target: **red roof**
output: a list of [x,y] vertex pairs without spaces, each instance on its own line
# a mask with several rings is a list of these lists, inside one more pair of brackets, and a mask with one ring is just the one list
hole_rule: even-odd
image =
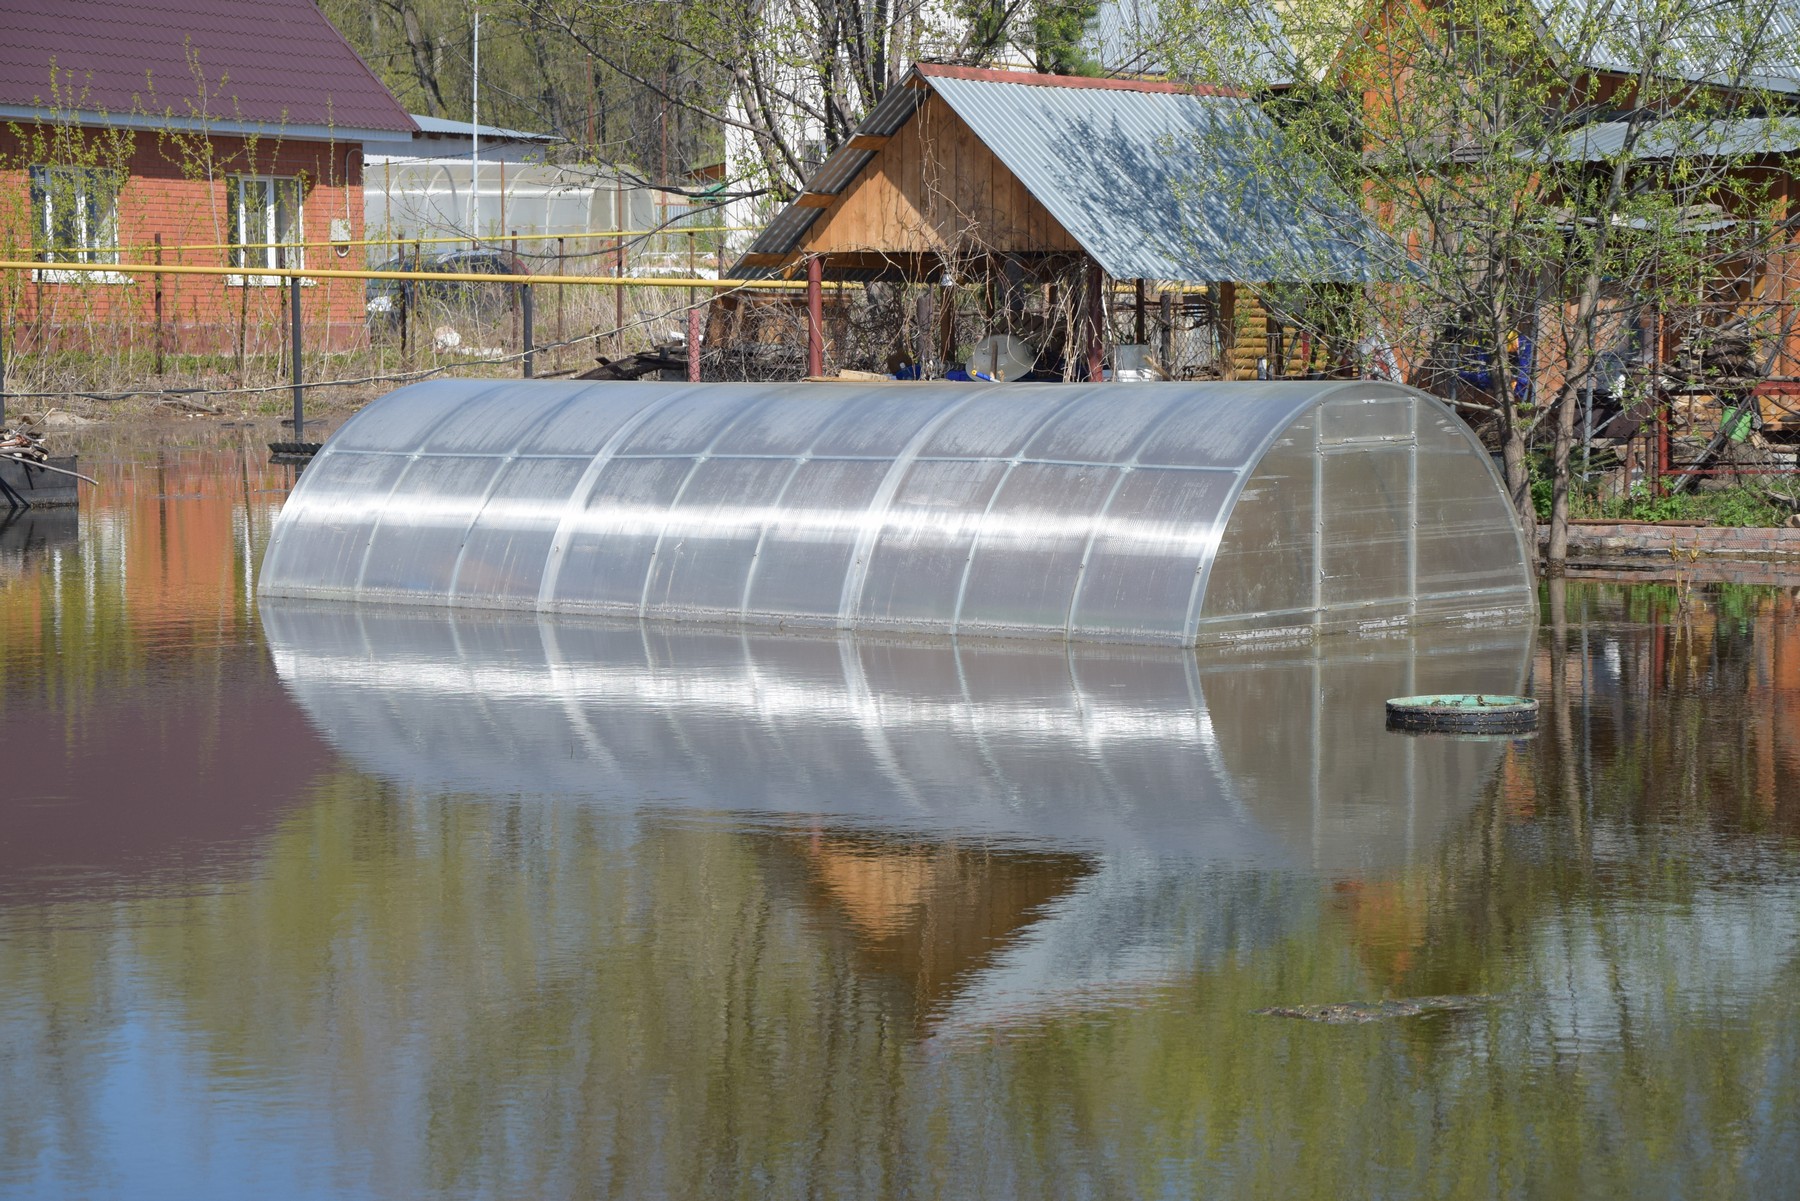
[[248,124],[287,130],[406,131],[416,128],[407,114],[311,0],[0,0],[0,109],[40,109],[204,120],[219,129]]

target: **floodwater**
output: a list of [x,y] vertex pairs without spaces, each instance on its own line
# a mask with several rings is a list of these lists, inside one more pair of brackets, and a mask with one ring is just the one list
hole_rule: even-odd
[[[40,513],[0,533],[0,1198],[1142,1197],[1780,1197],[1800,1195],[1800,595],[1784,588],[1578,585],[1547,591],[1541,626],[1212,655],[836,639],[256,603],[254,572],[289,476],[263,464],[257,436],[178,430],[85,440],[83,464],[107,482],[78,518]],[[1526,689],[1544,702],[1535,738],[1415,737],[1383,730],[1381,700],[1405,691]],[[1349,1003],[1366,1021],[1322,1022],[1257,1012]]]

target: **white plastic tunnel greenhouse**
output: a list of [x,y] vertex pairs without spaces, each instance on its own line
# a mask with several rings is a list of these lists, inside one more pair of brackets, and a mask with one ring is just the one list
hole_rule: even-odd
[[648,384],[463,380],[414,384],[375,402],[341,427],[302,474],[272,533],[260,581],[264,594],[754,624],[1183,645],[1250,636],[1304,636],[1333,629],[1528,619],[1534,603],[1524,541],[1487,453],[1447,406],[1410,388],[1375,382],[1100,384]]

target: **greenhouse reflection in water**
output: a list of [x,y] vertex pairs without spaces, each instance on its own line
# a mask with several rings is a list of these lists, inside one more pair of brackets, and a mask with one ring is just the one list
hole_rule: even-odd
[[1135,850],[1330,872],[1398,862],[1475,800],[1502,748],[1494,739],[1412,738],[1384,731],[1383,697],[1477,683],[1488,692],[1523,688],[1532,631],[1524,626],[1366,638],[1202,655],[998,642],[907,641],[708,631],[678,626],[598,624],[265,601],[261,612],[277,670],[290,692],[337,748],[377,776],[425,789],[582,796],[613,804],[672,803],[807,819],[843,819],[934,835],[973,835],[1088,850]]
[[1476,682],[1491,692],[1522,688],[1531,634],[1526,627],[1359,639],[1205,656],[1168,652],[707,632],[684,627],[584,624],[267,601],[261,611],[278,672],[295,699],[337,749],[374,775],[421,790],[573,797],[627,811],[639,805],[727,809],[770,820],[1079,854],[1089,866],[1019,943],[994,957],[942,1021],[961,1027],[1034,996],[1068,998],[1161,980],[1225,949],[1220,938],[1276,935],[1281,908],[1256,884],[1243,894],[1190,889],[1197,865],[1327,874],[1362,873],[1401,864],[1465,815],[1492,774],[1504,742],[1477,738],[1417,738],[1383,731],[1383,697]]

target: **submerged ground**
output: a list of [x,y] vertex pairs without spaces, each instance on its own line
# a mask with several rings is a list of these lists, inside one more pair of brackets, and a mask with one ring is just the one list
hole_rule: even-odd
[[[1791,1196],[1800,1190],[1800,605],[1791,588],[1573,583],[1545,590],[1541,626],[1258,654],[1199,656],[809,639],[256,605],[254,570],[288,481],[252,431],[85,433],[84,466],[107,482],[78,517],[40,511],[0,533],[0,1197],[488,1197]],[[1529,687],[1545,706],[1533,739],[1425,740],[1381,729],[1382,697],[1467,682],[1469,691]]]

